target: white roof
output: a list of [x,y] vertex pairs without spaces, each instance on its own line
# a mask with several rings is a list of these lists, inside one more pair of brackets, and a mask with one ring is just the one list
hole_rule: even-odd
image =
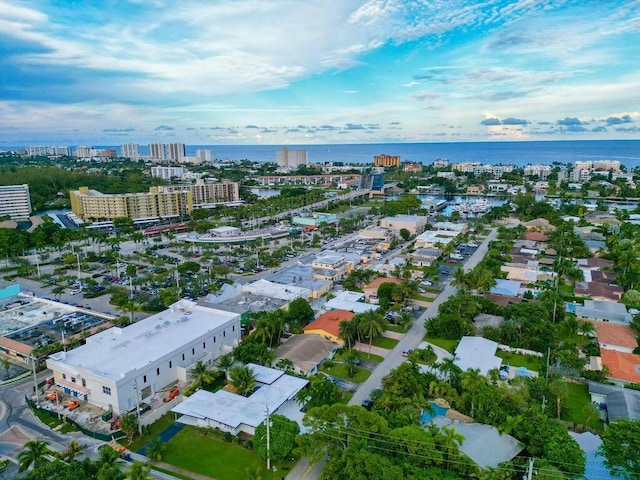
[[325,310],[337,310],[337,309],[350,311],[354,313],[363,313],[370,310],[374,310],[379,309],[377,305],[360,302],[359,300],[363,298],[364,294],[359,292],[343,291],[336,295],[336,297],[326,302],[324,306]]
[[[251,395],[247,397],[221,390],[214,393],[199,390],[172,409],[173,412],[201,419],[210,419],[235,429],[243,424],[256,427],[266,419],[266,406],[272,414],[288,400],[293,398],[309,381],[286,374],[280,371],[266,367],[260,367],[260,373],[254,364],[248,364],[255,371],[257,383],[261,383],[259,377],[274,381],[270,384],[263,384]],[[262,370],[271,370],[276,373],[270,374]]]
[[474,369],[479,369],[481,374],[486,376],[490,370],[499,368],[503,360],[495,355],[499,343],[480,337],[465,336],[460,341],[455,351],[454,363],[463,371]]
[[289,301],[300,297],[305,298],[310,298],[310,289],[291,285],[284,285],[263,279],[261,279],[254,282],[247,284],[242,287],[242,291],[256,295],[260,295]]
[[68,352],[60,352],[50,357],[66,365],[85,368],[97,375],[109,378],[116,381],[131,371],[143,368],[171,352],[182,348],[190,342],[209,332],[238,321],[239,315],[221,310],[205,307],[183,299],[173,304],[169,309],[149,317],[124,328],[114,327],[87,338],[86,344]]

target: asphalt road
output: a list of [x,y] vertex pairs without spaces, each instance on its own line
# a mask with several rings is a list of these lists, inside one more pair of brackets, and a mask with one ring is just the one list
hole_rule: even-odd
[[[437,314],[439,305],[456,293],[457,289],[448,283],[440,294],[417,320],[411,329],[399,342],[396,346],[378,366],[367,380],[361,384],[349,402],[349,405],[360,405],[362,401],[370,397],[372,391],[381,386],[382,379],[393,369],[400,365],[407,358],[402,356],[402,352],[407,349],[415,349],[421,343],[426,332],[424,326],[425,321]],[[322,468],[322,462],[310,467],[307,458],[303,458],[294,467],[287,476],[287,480],[319,480]],[[488,243],[497,237],[497,231],[493,229],[465,264],[463,268],[468,271],[475,267],[484,257],[488,249]]]

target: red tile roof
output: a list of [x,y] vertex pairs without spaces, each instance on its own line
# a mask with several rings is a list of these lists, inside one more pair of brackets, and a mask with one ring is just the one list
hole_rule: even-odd
[[31,355],[33,351],[33,347],[23,343],[4,337],[0,337],[0,348],[7,349],[27,356]]
[[606,344],[610,346],[616,346],[630,348],[634,348],[638,346],[635,333],[628,325],[618,324],[608,322],[594,321],[589,321],[593,324],[597,334],[598,342],[601,344]]
[[355,315],[352,312],[344,310],[333,310],[324,313],[304,327],[304,331],[317,330],[322,330],[337,337],[339,330],[339,324],[343,321],[351,321]]
[[541,232],[533,231],[526,231],[524,235],[524,239],[539,242],[544,242],[548,240],[548,236]]
[[603,365],[606,365],[610,373],[608,377],[613,379],[625,381],[631,383],[640,383],[640,355],[614,351],[603,349],[601,351],[601,357]]

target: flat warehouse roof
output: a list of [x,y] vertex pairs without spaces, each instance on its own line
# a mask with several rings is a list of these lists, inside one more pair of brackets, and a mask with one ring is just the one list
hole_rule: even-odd
[[201,306],[183,299],[175,303],[168,309],[124,328],[114,327],[87,338],[87,344],[65,353],[60,352],[51,356],[52,359],[67,365],[91,370],[97,375],[117,380],[130,371],[143,368],[171,352],[181,349],[187,344],[207,333],[231,324],[240,318],[237,314]]

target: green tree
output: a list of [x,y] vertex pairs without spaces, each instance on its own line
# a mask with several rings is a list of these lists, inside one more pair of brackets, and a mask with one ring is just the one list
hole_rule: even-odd
[[362,335],[369,340],[369,349],[368,354],[371,355],[372,341],[386,329],[386,322],[382,316],[378,311],[370,310],[356,315],[358,327]]
[[160,437],[157,437],[152,440],[150,445],[146,448],[145,455],[147,457],[154,461],[161,461],[164,451],[166,451],[167,447]]
[[6,357],[2,357],[1,364],[2,368],[4,368],[5,372],[5,380],[9,378],[9,373],[11,366],[11,364],[8,358]]
[[361,362],[361,355],[360,351],[353,349],[349,349],[344,359],[344,363],[347,368],[347,372],[349,377],[353,377],[357,371],[357,367]]
[[195,388],[202,388],[207,385],[213,382],[215,377],[214,373],[207,364],[200,360],[199,360],[189,372],[189,377],[192,381]]
[[299,404],[304,406],[308,410],[315,407],[337,403],[340,399],[340,391],[336,385],[330,381],[323,375],[314,375],[310,380],[307,387],[299,391],[296,395],[296,400]]
[[401,229],[400,229],[399,233],[401,237],[404,241],[408,241],[410,239],[411,235],[410,231],[408,229],[404,228],[403,228]]
[[137,415],[131,413],[127,413],[120,416],[120,429],[126,434],[129,439],[129,442],[131,442],[138,431],[138,427],[139,428]]
[[[270,415],[270,439],[269,454],[271,459],[277,462],[282,462],[288,460],[296,446],[296,438],[300,431],[298,423],[287,418],[281,415]],[[257,454],[261,459],[266,460],[267,456],[267,449],[266,445],[267,441],[266,428],[265,421],[256,428],[253,440],[254,448]]]
[[622,419],[611,423],[602,436],[602,444],[599,451],[605,458],[605,464],[612,474],[616,474],[628,480],[640,478],[640,441],[640,421],[636,420]]
[[346,343],[350,350],[356,341],[358,337],[358,325],[356,321],[351,320],[345,320],[341,321],[339,325],[338,336],[342,341]]
[[562,402],[568,397],[568,388],[566,383],[562,379],[558,378],[549,383],[549,391],[556,399],[557,416],[558,420],[560,419]]
[[150,467],[144,463],[136,461],[131,464],[126,474],[125,480],[154,480],[155,477],[150,476]]
[[229,372],[229,382],[234,388],[238,394],[245,396],[252,391],[255,386],[256,382],[253,372],[248,366],[244,365],[231,368]]
[[441,431],[442,433],[442,441],[441,439],[445,457],[445,466],[449,470],[452,460],[459,455],[459,447],[465,441],[465,437],[457,432],[454,427],[443,427]]
[[30,467],[38,468],[54,460],[53,452],[50,450],[47,442],[43,440],[30,440],[25,443],[22,451],[18,453],[17,457],[19,464],[19,472],[25,471]]
[[69,462],[75,459],[79,455],[81,454],[83,447],[77,440],[72,440],[69,444],[67,448],[60,456],[64,461]]
[[307,300],[301,297],[292,301],[289,305],[287,313],[287,319],[291,322],[300,326],[305,326],[308,322],[314,318],[314,312],[311,306]]
[[100,456],[98,462],[99,467],[97,474],[97,480],[120,480],[124,478],[124,475],[120,469],[123,462],[120,458],[120,454],[110,445],[105,444],[99,447],[98,450]]

